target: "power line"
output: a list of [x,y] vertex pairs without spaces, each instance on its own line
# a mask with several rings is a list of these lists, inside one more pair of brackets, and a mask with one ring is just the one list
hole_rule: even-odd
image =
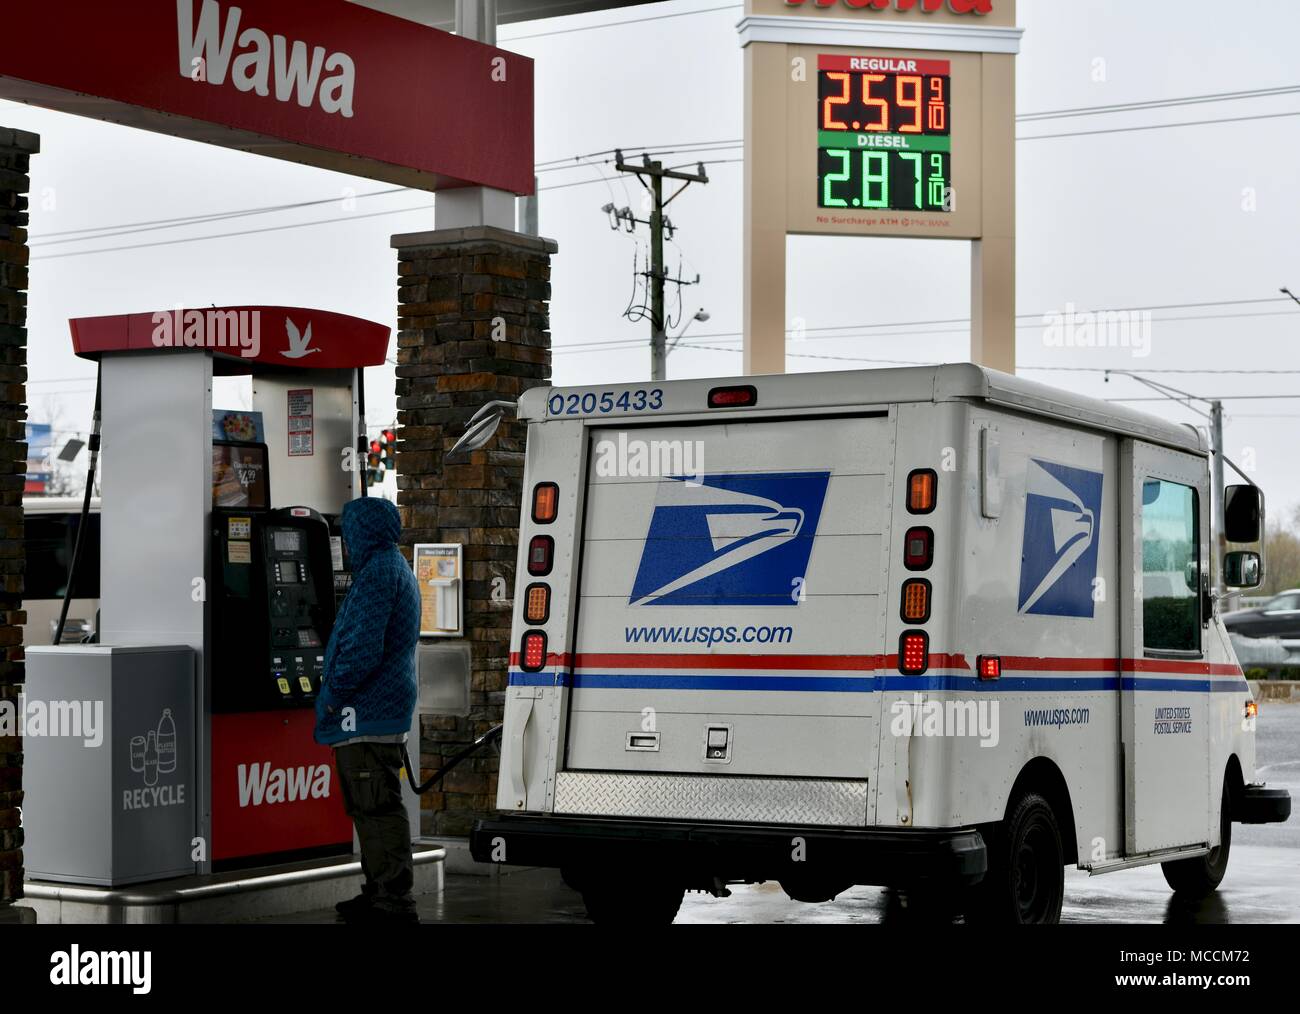
[[1042,111],[1035,113],[1020,114],[1015,118],[1021,122],[1031,122],[1061,118],[1068,118],[1154,109],[1169,108],[1208,103],[1217,103],[1300,93],[1300,85],[1217,93],[1124,103],[1116,103]]
[[[89,239],[102,239],[112,235],[124,235],[133,232],[147,231],[242,217],[337,203],[341,200],[360,199],[404,192],[412,188],[400,187],[390,189],[315,200],[167,219],[67,230],[57,232],[43,233],[31,240],[30,246],[52,245]],[[81,239],[52,239],[77,235]],[[84,236],[85,233],[105,233],[108,235]]]
[[1128,127],[1023,136],[1018,136],[1016,141],[1028,141],[1063,138],[1093,136],[1196,126],[1216,125],[1283,118],[1300,116],[1300,110],[1279,113],[1211,119],[1207,120],[1145,125]]
[[[1203,309],[1289,302],[1285,298],[1272,297],[1261,299],[1244,299],[1161,304],[1143,307],[1118,307],[1086,311],[1090,314],[1147,312],[1159,310]],[[969,318],[945,319],[921,321],[899,321],[883,323],[861,323],[804,328],[802,332],[843,331],[861,331],[865,329],[894,328],[910,328],[950,324],[970,324]],[[862,338],[895,337],[910,337],[965,333],[965,329],[940,331],[891,331],[837,335],[815,335],[801,340],[846,340]],[[1300,316],[1300,312],[1290,311],[1278,314],[1211,314],[1172,318],[1160,318],[1153,322],[1229,319],[1262,316]],[[636,340],[615,338],[563,344],[554,351],[577,351],[625,344]],[[743,339],[743,332],[735,331],[696,335],[689,343],[712,339]],[[1019,320],[1038,320],[1040,324],[1017,324],[1018,329],[1041,326],[1042,319],[1060,311],[1036,314],[1024,313],[1016,315]],[[794,332],[787,331],[788,337]]]

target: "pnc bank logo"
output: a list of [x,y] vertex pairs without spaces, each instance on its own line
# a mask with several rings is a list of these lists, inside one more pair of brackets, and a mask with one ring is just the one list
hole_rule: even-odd
[[848,8],[884,10],[891,7],[902,12],[918,10],[924,13],[933,13],[946,7],[954,14],[971,14],[984,15],[992,13],[993,0],[812,0],[812,4],[806,0],[785,0],[788,7],[807,7],[812,6],[824,8],[834,6],[839,2]]
[[316,46],[309,51],[306,41],[289,41],[284,35],[272,35],[251,25],[241,28],[242,8],[229,5],[223,27],[221,5],[215,0],[203,0],[197,26],[194,22],[194,0],[176,0],[180,76],[219,87],[229,80],[236,90],[269,98],[273,88],[276,101],[283,103],[293,102],[305,109],[317,104],[323,112],[352,118],[356,75],[354,60],[344,52],[327,53],[324,47]]

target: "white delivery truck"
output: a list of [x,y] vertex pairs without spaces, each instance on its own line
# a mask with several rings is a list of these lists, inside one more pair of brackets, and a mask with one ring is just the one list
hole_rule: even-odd
[[[528,428],[523,509],[497,806],[501,814],[475,825],[471,849],[478,860],[560,868],[597,921],[672,921],[686,889],[726,896],[728,884],[777,880],[793,899],[825,902],[854,884],[897,885],[911,892],[960,890],[969,915],[1017,923],[1059,920],[1066,863],[1096,874],[1158,862],[1175,891],[1213,891],[1226,871],[1233,823],[1286,820],[1290,795],[1254,783],[1254,705],[1211,595],[1211,494],[1207,447],[1197,430],[974,366],[528,391],[517,407]],[[1226,541],[1257,543],[1263,526],[1263,497],[1254,485],[1226,490]],[[1260,555],[1242,550],[1217,559],[1225,587],[1255,587],[1263,577]],[[486,413],[461,442],[482,447],[495,424]]]

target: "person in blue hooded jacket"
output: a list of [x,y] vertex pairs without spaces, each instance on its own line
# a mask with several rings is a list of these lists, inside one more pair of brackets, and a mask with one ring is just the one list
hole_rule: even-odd
[[352,818],[360,845],[364,882],[361,895],[336,906],[348,921],[418,922],[412,897],[413,877],[410,827],[402,795],[400,771],[417,696],[415,653],[420,628],[420,597],[414,573],[397,548],[402,525],[395,504],[379,498],[364,497],[345,504],[340,523],[350,562],[353,583],[341,606],[326,649],[322,685],[316,704],[316,741],[334,748],[335,762],[346,812]]

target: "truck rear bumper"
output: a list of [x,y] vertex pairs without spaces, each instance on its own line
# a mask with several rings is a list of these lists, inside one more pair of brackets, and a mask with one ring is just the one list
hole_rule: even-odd
[[592,868],[649,869],[671,873],[689,882],[717,878],[730,881],[780,880],[784,876],[826,875],[852,884],[899,885],[928,881],[978,883],[987,869],[987,853],[982,835],[973,828],[928,830],[868,829],[830,829],[822,827],[782,827],[504,814],[494,819],[477,821],[471,835],[471,853],[477,861],[583,870]]
[[1291,811],[1291,798],[1287,790],[1267,787],[1263,785],[1246,785],[1237,803],[1233,817],[1234,821],[1246,824],[1257,824],[1277,822],[1284,822],[1289,818]]

